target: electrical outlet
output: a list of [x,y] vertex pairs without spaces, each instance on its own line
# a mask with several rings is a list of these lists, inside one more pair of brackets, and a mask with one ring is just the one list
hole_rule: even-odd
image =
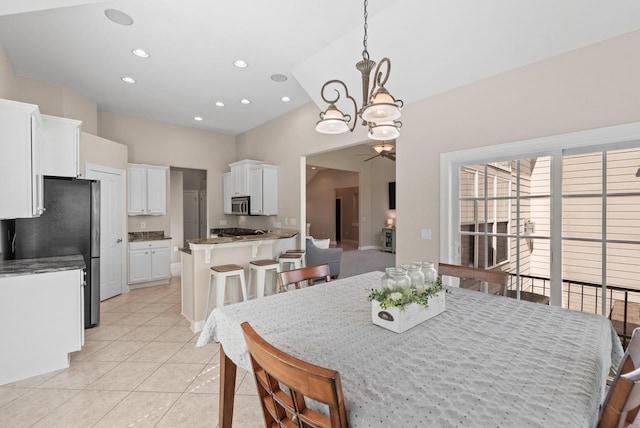
[[295,218],[291,218],[290,220],[290,224],[293,226],[297,225],[296,224],[296,220]]
[[221,226],[225,226],[227,225],[227,221],[226,219],[222,219],[219,221],[219,225]]
[[421,229],[421,239],[426,240],[431,240],[431,229]]
[[282,227],[282,223],[280,222],[275,222],[274,225],[276,229],[281,229]]
[[284,225],[287,226],[288,224],[288,218],[285,218],[284,221]]
[[140,228],[143,229],[147,228],[146,227],[146,223],[145,222],[141,222],[140,224]]
[[173,249],[174,252],[178,252],[179,251],[179,247],[178,246],[174,246]]

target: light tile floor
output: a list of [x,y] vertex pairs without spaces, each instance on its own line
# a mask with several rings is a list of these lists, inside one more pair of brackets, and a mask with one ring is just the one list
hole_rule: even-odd
[[[201,348],[194,347],[198,336],[190,331],[189,324],[180,313],[180,277],[173,277],[170,285],[138,289],[102,302],[100,326],[85,331],[85,344],[82,350],[72,354],[70,368],[57,371],[0,387],[0,427],[181,427],[216,427],[218,418],[219,364],[219,344],[210,344]],[[237,386],[233,426],[251,428],[264,426],[253,377],[242,369],[238,369]]]

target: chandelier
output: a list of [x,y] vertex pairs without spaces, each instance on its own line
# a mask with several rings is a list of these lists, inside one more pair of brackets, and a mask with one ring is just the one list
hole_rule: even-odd
[[[376,65],[374,61],[370,60],[367,48],[367,23],[368,15],[367,11],[368,1],[364,0],[364,31],[362,59],[356,65],[362,76],[362,91],[363,97],[362,108],[358,109],[355,99],[351,96],[345,83],[336,79],[327,81],[322,87],[321,92],[322,99],[329,105],[327,109],[319,114],[320,118],[316,125],[316,131],[327,134],[339,134],[348,131],[353,132],[357,121],[356,116],[363,120],[362,124],[368,127],[368,138],[375,140],[390,140],[399,137],[399,129],[403,124],[397,120],[401,117],[402,100],[395,100],[384,87],[390,73],[391,64],[388,58],[383,58],[375,69],[374,80],[371,88],[369,88],[370,74]],[[353,104],[354,117],[344,113],[335,106],[342,94],[339,89],[343,90],[345,98],[349,99]],[[335,92],[334,98],[327,94],[328,88],[333,88]]]

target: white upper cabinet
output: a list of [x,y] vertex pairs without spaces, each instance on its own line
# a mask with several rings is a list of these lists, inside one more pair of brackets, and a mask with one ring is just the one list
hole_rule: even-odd
[[42,164],[43,175],[66,177],[75,178],[80,176],[79,165],[79,136],[82,122],[77,120],[69,119],[46,115],[42,115],[43,125]]
[[252,168],[250,174],[250,189],[251,193],[250,206],[251,215],[277,215],[278,198],[277,195],[277,179],[278,167],[273,165],[261,164]]
[[246,159],[229,164],[231,170],[232,182],[232,196],[250,196],[250,176],[251,168],[256,165],[262,164],[264,162],[260,161]]
[[42,119],[37,106],[3,99],[0,100],[0,219],[39,217],[44,212],[43,201],[43,181],[41,167]]
[[167,167],[147,167],[147,213],[153,215],[164,215],[166,212],[166,179]]
[[128,169],[128,215],[162,215],[166,214],[166,181],[167,167],[136,164],[129,164]]
[[232,198],[232,176],[230,172],[223,174],[223,210],[224,214],[232,214],[231,196]]

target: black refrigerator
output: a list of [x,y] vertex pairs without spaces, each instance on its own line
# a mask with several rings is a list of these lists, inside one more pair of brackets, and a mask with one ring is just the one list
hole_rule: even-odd
[[44,177],[44,206],[46,211],[38,218],[15,219],[15,259],[83,254],[85,263],[84,319],[85,329],[99,325],[100,315],[100,183],[96,180],[90,180],[49,177]]

